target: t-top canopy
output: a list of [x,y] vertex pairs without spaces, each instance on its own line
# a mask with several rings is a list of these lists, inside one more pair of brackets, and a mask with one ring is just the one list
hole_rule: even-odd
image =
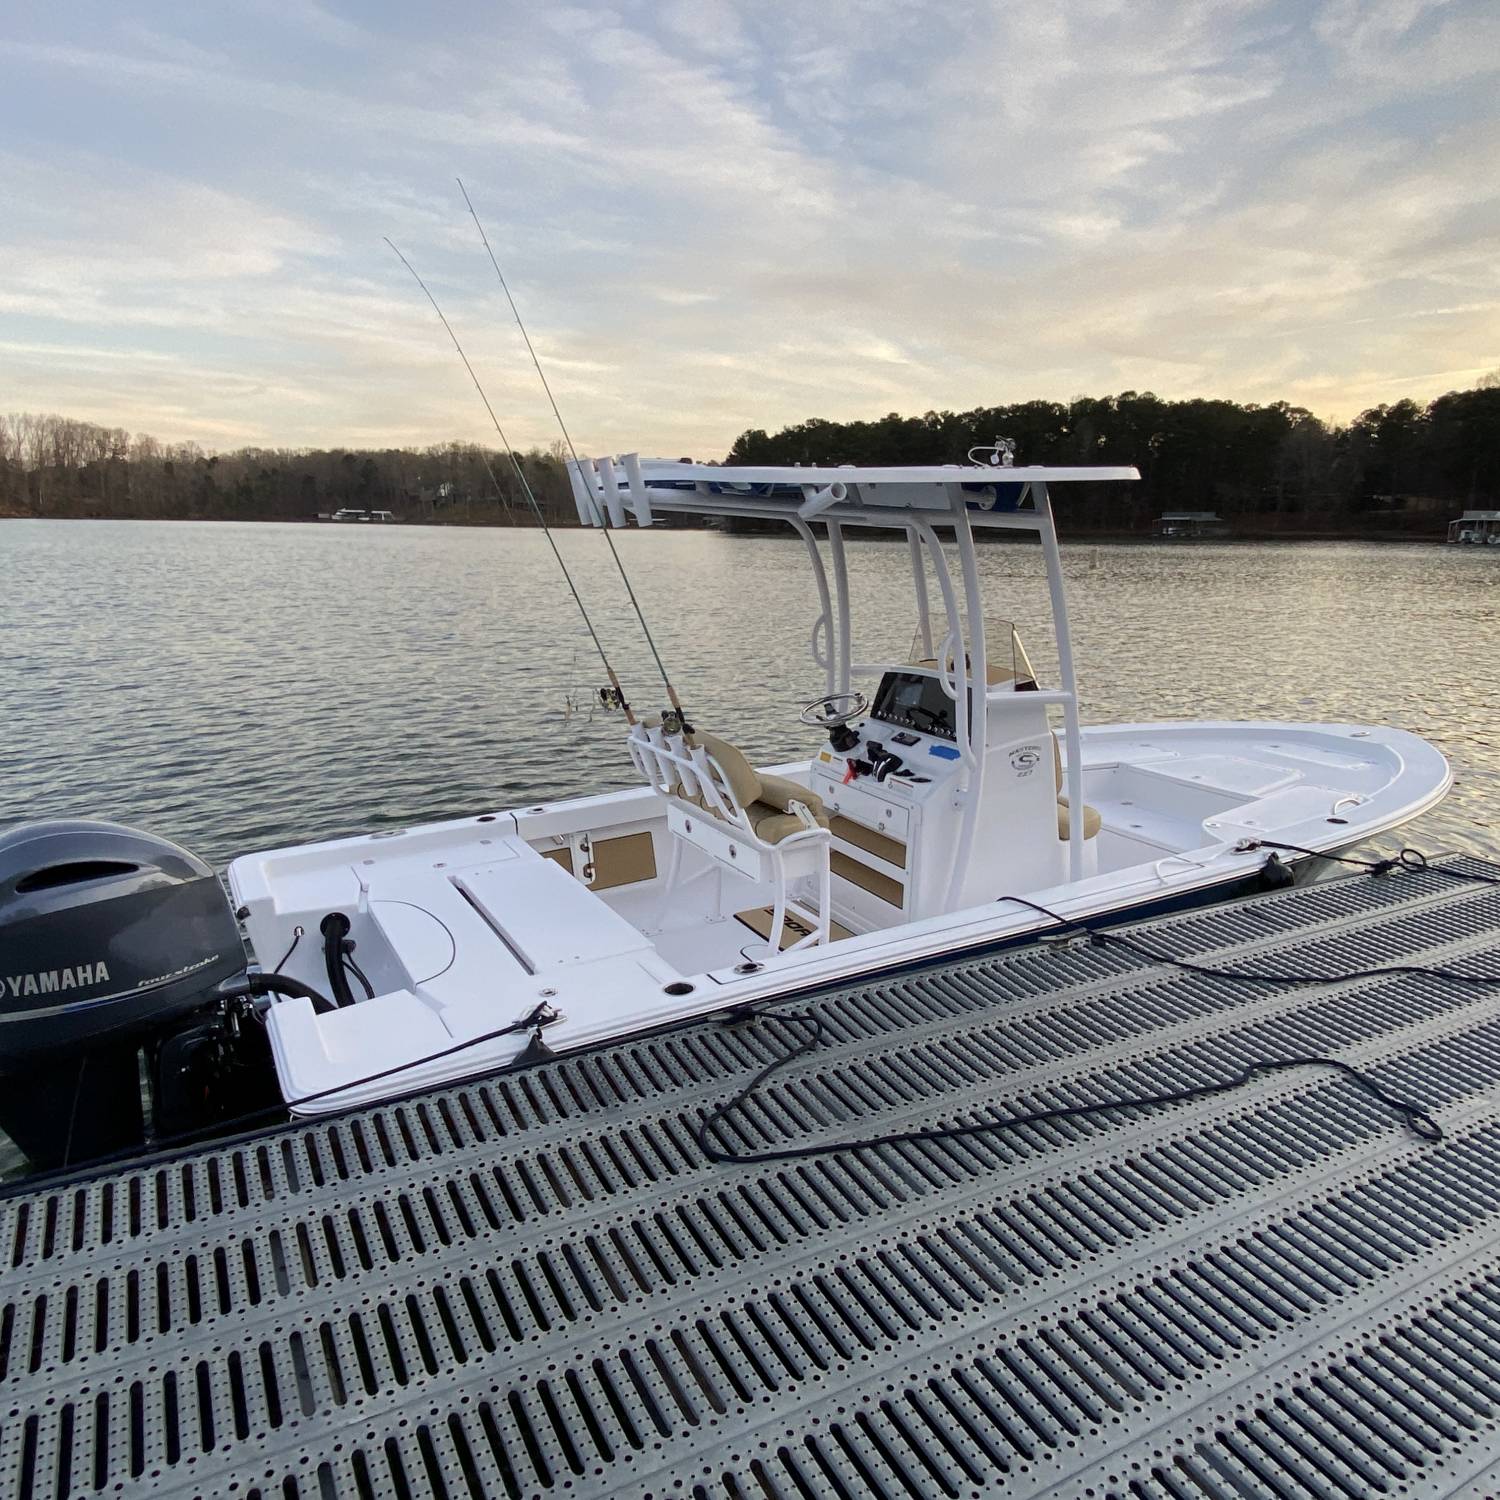
[[628,511],[640,525],[651,525],[653,509],[720,515],[744,515],[806,520],[819,517],[869,523],[877,512],[910,511],[952,513],[960,502],[973,524],[1025,526],[1050,485],[1138,480],[1135,466],[1008,467],[1001,465],[853,466],[732,466],[645,459],[633,454],[616,458],[582,459],[568,466],[580,519],[586,524],[624,526]]

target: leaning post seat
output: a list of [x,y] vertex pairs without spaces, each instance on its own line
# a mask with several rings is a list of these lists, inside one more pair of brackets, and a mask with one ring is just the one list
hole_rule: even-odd
[[[1057,736],[1052,736],[1055,783],[1057,790],[1057,823],[1059,840],[1066,842],[1071,835],[1071,812],[1067,795],[1063,792],[1064,782],[1063,765]],[[1083,809],[1085,852],[1084,875],[1097,874],[1098,860],[1098,845],[1094,842],[1102,827],[1102,817],[1094,806],[1085,803]]]
[[[759,772],[733,743],[703,731],[668,736],[654,717],[632,726],[628,742],[632,758],[645,779],[666,802],[673,843],[665,887],[669,894],[681,874],[681,849],[686,843],[706,854],[718,867],[773,886],[775,893],[769,943],[773,955],[829,941],[831,893],[829,818],[819,795],[787,779]],[[816,911],[791,897],[790,882],[807,877],[815,879],[819,898]],[[808,934],[783,950],[780,942],[788,912],[808,926]]]

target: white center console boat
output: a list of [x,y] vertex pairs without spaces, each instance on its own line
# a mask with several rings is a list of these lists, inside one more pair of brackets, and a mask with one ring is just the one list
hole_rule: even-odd
[[[627,711],[621,747],[640,775],[636,789],[521,808],[484,810],[454,822],[247,855],[230,865],[230,887],[256,951],[269,963],[291,948],[283,973],[321,995],[279,996],[265,1015],[280,1091],[295,1113],[328,1112],[744,1004],[1037,936],[1057,916],[1098,923],[1244,893],[1313,863],[1307,853],[1267,851],[1267,842],[1330,853],[1394,828],[1438,802],[1451,779],[1442,754],[1409,732],[1359,725],[1204,722],[1082,727],[1050,492],[1057,486],[1137,479],[1125,468],[734,468],[638,460],[634,455],[570,465],[581,519],[596,526],[648,525],[663,511],[784,521],[806,543],[817,602],[811,640],[808,759],[756,768],[734,747],[732,726]],[[845,532],[859,527],[903,531],[911,548],[914,645],[910,660],[861,665],[854,658]],[[1039,682],[1016,630],[986,624],[974,540],[978,529],[1024,530],[1039,538],[1049,589],[1058,679]]]

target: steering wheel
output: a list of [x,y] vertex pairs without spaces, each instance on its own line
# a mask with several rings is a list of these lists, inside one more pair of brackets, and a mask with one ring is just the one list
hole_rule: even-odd
[[868,700],[861,692],[850,692],[829,694],[806,705],[799,714],[799,721],[812,727],[825,729],[841,727],[864,715],[868,708]]

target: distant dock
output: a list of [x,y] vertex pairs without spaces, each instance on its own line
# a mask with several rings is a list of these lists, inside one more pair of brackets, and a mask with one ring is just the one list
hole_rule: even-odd
[[974,1137],[755,1165],[706,1162],[693,1126],[807,1034],[777,1017],[701,1023],[510,1074],[0,1200],[2,1490],[40,1500],[81,1493],[303,1497],[607,1495],[720,1497],[895,1496],[1432,1496],[1495,1493],[1500,1471],[1500,989],[1407,976],[1345,981],[1349,969],[1402,962],[1500,975],[1500,889],[1429,871],[1338,880],[1137,928],[1158,949],[1211,967],[1327,974],[1326,984],[1247,986],[1159,965],[1118,949],[1062,944],[953,963],[786,1005],[822,1020],[825,1041],[770,1079],[725,1133],[746,1153],[1214,1083],[1259,1058],[1331,1052],[1436,1116],[1447,1138],[1428,1144],[1347,1079],[1314,1069],[1281,1073],[1212,1099]]

